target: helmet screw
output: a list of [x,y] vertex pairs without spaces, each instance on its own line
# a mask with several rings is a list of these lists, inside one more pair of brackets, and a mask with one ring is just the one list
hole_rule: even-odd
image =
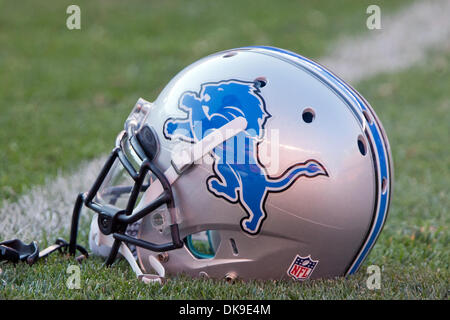
[[230,272],[225,275],[225,280],[229,283],[234,283],[234,282],[237,278],[237,274],[234,272]]
[[164,253],[159,253],[157,257],[160,262],[163,263],[167,262],[169,260],[169,256],[167,252],[162,252]]

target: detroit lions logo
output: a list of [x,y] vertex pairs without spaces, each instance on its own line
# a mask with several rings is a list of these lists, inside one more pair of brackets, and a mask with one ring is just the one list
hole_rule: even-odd
[[237,117],[245,117],[247,121],[246,129],[213,150],[214,162],[213,166],[214,174],[207,179],[207,187],[209,192],[232,203],[239,203],[247,214],[241,221],[242,230],[253,235],[259,233],[263,222],[266,217],[265,202],[269,193],[274,192],[281,192],[287,189],[300,177],[306,177],[310,178],[321,175],[328,176],[327,171],[317,160],[310,160],[292,165],[280,177],[269,177],[266,169],[258,159],[258,145],[264,138],[264,130],[266,122],[271,116],[266,109],[265,102],[262,97],[258,82],[251,82],[236,80],[227,80],[214,83],[206,83],[201,85],[200,92],[184,92],[180,98],[178,108],[187,114],[185,118],[169,118],[164,125],[164,134],[167,139],[178,139],[194,143],[202,139],[214,130],[221,127]]

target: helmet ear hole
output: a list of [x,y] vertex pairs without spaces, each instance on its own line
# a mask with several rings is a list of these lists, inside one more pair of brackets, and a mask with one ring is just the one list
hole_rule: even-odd
[[256,87],[258,88],[262,88],[266,86],[267,84],[267,79],[265,77],[261,76],[261,77],[256,78],[254,81]]
[[373,121],[367,110],[365,110],[364,109],[363,114],[366,120],[369,124],[370,125],[372,125]]
[[230,52],[229,52],[223,55],[223,58],[227,58],[232,57],[238,54],[236,53],[238,52],[232,51]]
[[387,189],[387,181],[386,177],[383,177],[382,181],[382,185],[381,186],[382,192],[383,194],[386,193]]
[[367,154],[367,150],[366,143],[362,135],[359,135],[358,138],[357,142],[360,153],[364,156]]
[[315,118],[315,113],[313,109],[311,108],[308,108],[304,109],[302,114],[302,118],[305,123],[312,123]]
[[233,255],[238,256],[239,254],[239,253],[235,240],[232,238],[230,238],[230,242],[233,253]]

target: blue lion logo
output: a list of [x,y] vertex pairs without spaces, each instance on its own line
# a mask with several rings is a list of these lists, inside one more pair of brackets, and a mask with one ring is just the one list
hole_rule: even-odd
[[188,115],[184,118],[169,118],[164,125],[164,134],[167,139],[178,139],[194,143],[202,139],[213,130],[221,127],[237,117],[245,117],[247,121],[246,129],[213,150],[214,162],[213,166],[214,174],[207,179],[207,187],[209,192],[232,203],[239,203],[247,215],[241,221],[242,230],[253,235],[259,233],[263,222],[266,217],[265,202],[269,192],[281,192],[287,189],[299,178],[303,176],[309,178],[321,175],[328,176],[327,171],[317,160],[310,160],[292,165],[280,177],[269,177],[265,168],[258,159],[258,144],[263,140],[265,123],[271,116],[266,110],[264,101],[260,93],[259,83],[236,80],[228,80],[214,83],[206,83],[201,85],[200,93],[190,91],[183,93],[180,98],[178,108]]

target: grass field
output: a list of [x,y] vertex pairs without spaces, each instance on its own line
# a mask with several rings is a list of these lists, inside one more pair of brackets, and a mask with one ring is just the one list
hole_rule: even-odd
[[[83,161],[98,157],[111,149],[115,136],[122,127],[124,119],[139,95],[152,100],[170,78],[185,65],[208,53],[232,47],[261,44],[283,47],[316,59],[327,52],[329,44],[341,36],[368,32],[365,28],[365,10],[369,1],[320,1],[281,5],[274,1],[243,2],[230,0],[223,4],[192,1],[185,8],[173,0],[162,4],[138,2],[103,1],[98,3],[79,1],[82,12],[82,30],[69,32],[65,27],[67,1],[40,3],[38,7],[32,2],[9,2],[0,0],[0,199],[14,201],[32,187],[56,175],[58,171],[71,172]],[[192,280],[182,276],[170,279],[165,286],[146,285],[138,281],[126,262],[120,260],[113,268],[105,269],[100,259],[92,258],[81,265],[82,275],[81,290],[70,290],[66,288],[67,268],[74,261],[57,254],[33,266],[0,264],[0,299],[267,299],[448,299],[450,287],[449,256],[449,211],[450,151],[448,146],[450,115],[450,52],[445,48],[429,52],[427,60],[400,72],[382,74],[354,85],[374,107],[388,134],[394,159],[395,181],[391,208],[386,225],[375,247],[359,272],[348,279],[322,280],[300,284],[292,282],[239,282],[232,284],[211,280]],[[373,263],[382,267],[382,286],[380,290],[368,290],[366,286],[366,267]],[[405,1],[392,2],[378,2],[384,11],[393,12],[405,5]],[[54,235],[43,235],[40,243],[42,248],[48,239],[67,235],[66,231],[56,230]],[[88,231],[85,227],[80,236],[85,244]]]
[[[240,1],[213,2],[191,1],[186,5],[181,1],[154,2],[90,1],[77,1],[81,9],[81,30],[69,31],[66,27],[66,9],[71,1],[48,1],[37,4],[31,1],[10,2],[0,0],[0,144],[2,148],[0,155],[0,198],[13,199],[33,185],[43,183],[46,178],[56,174],[58,170],[70,170],[82,160],[90,159],[109,151],[117,133],[139,96],[153,100],[167,82],[182,68],[203,56],[220,50],[249,45],[268,44],[301,52],[306,56],[317,57],[324,53],[330,40],[342,34],[364,32],[367,2],[341,1],[337,3],[325,1],[277,4],[273,1],[244,2]],[[384,0],[383,7],[399,6],[400,1],[394,5]]]

